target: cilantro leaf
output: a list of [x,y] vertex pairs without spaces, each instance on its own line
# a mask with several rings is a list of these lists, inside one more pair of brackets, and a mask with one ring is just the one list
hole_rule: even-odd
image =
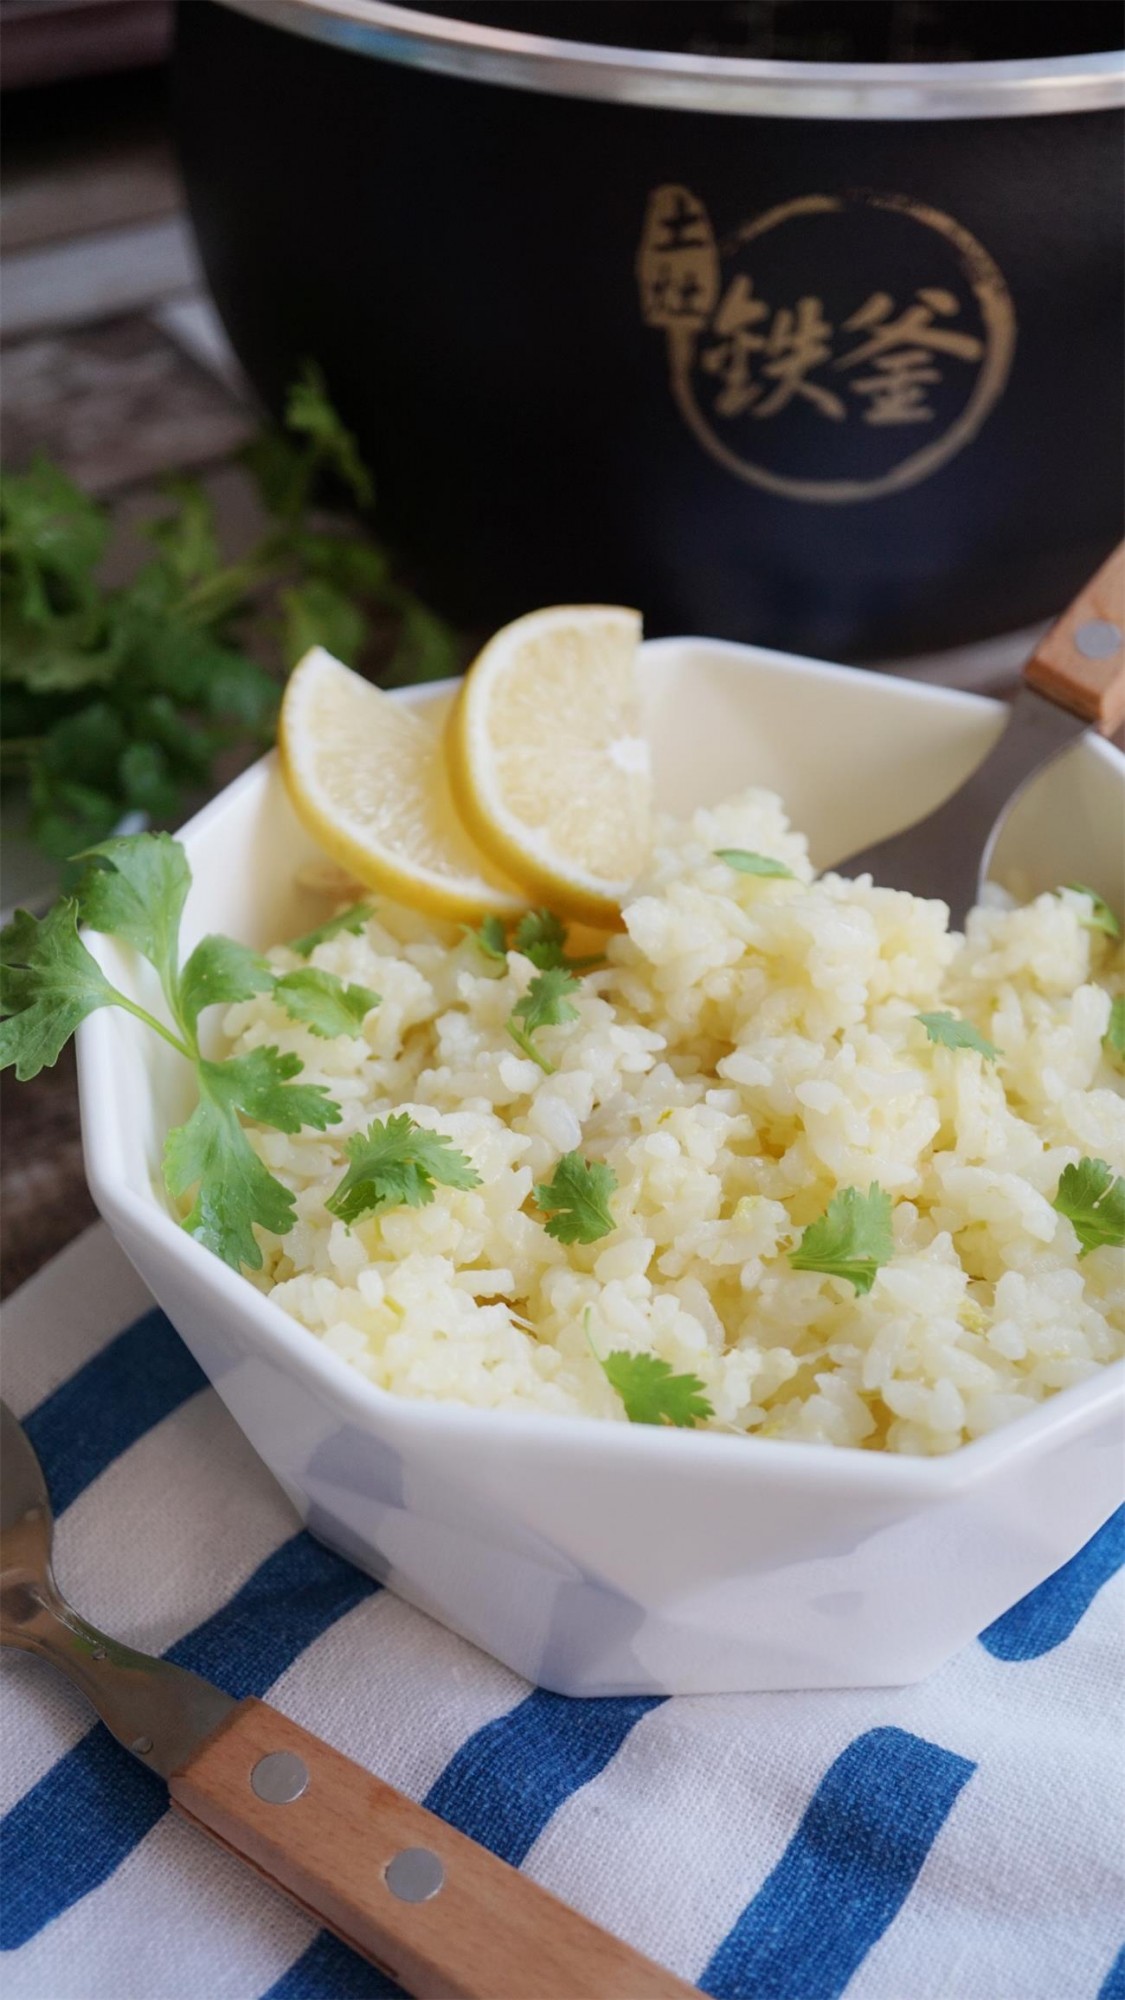
[[816,1271],[849,1280],[858,1295],[870,1292],[878,1269],[891,1260],[894,1251],[891,1224],[892,1205],[890,1195],[873,1182],[866,1195],[849,1186],[834,1195],[824,1215],[805,1229],[798,1247],[789,1253],[789,1260],[794,1269]]
[[78,904],[70,898],[59,901],[41,921],[21,909],[0,935],[0,1012],[6,1017],[0,1023],[0,1069],[15,1064],[18,1079],[25,1082],[53,1064],[80,1022],[89,1014],[121,999],[77,934]]
[[193,950],[179,977],[179,1014],[184,1027],[194,1036],[199,1015],[205,1007],[215,1004],[228,1004],[247,999],[274,986],[274,976],[266,962],[248,947],[222,935],[208,934]]
[[487,915],[477,929],[467,925],[461,926],[464,936],[473,943],[484,958],[499,969],[505,967],[507,958],[506,928],[502,919],[496,915]]
[[548,1235],[565,1244],[590,1244],[611,1233],[616,1225],[609,1208],[609,1199],[618,1187],[616,1175],[607,1165],[586,1162],[576,1150],[560,1157],[551,1181],[537,1185],[534,1190],[535,1202],[549,1217],[544,1226]]
[[361,984],[346,984],[334,974],[322,969],[306,967],[277,977],[274,986],[275,996],[290,1016],[306,1025],[313,1034],[325,1038],[359,1034],[368,1013],[379,1004],[380,996]]
[[306,1127],[320,1131],[341,1122],[341,1112],[323,1084],[295,1084],[292,1079],[302,1073],[303,1065],[295,1053],[282,1054],[275,1046],[264,1046],[243,1055],[216,1062],[203,1060],[197,1064],[201,1090],[205,1088],[211,1098],[290,1135]]
[[309,439],[316,464],[330,467],[349,488],[360,507],[370,506],[374,493],[371,477],[362,461],[355,438],[346,428],[330,403],[323,373],[314,363],[306,363],[302,376],[289,390],[284,420],[288,429]]
[[1068,1165],[1063,1171],[1053,1203],[1055,1210],[1070,1221],[1081,1246],[1080,1259],[1100,1246],[1125,1247],[1125,1178],[1114,1175],[1109,1165],[1099,1158],[1085,1157],[1076,1164]]
[[446,1135],[419,1127],[408,1114],[393,1114],[384,1121],[377,1120],[347,1142],[348,1168],[325,1206],[349,1226],[382,1208],[401,1205],[419,1207],[433,1202],[435,1182],[465,1191],[480,1185],[480,1176]]
[[753,876],[780,879],[793,877],[793,871],[785,864],[775,858],[754,852],[740,849],[714,850],[716,856],[737,872]]
[[1111,907],[1096,891],[1084,884],[1076,882],[1068,882],[1066,888],[1089,899],[1091,907],[1088,915],[1081,916],[1078,920],[1087,928],[1101,932],[1117,940],[1122,934],[1120,921]]
[[196,1065],[200,1099],[187,1122],[169,1132],[163,1151],[164,1182],[176,1202],[195,1189],[194,1200],[183,1226],[190,1234],[235,1268],[261,1269],[263,1254],[252,1229],[255,1224],[275,1234],[286,1234],[295,1220],[295,1197],[259,1160],[240,1121],[239,1113],[291,1134],[308,1125],[317,1131],[339,1122],[341,1114],[323,1086],[291,1083],[302,1067],[298,1058],[267,1046],[222,1062],[199,1061]]
[[958,1019],[950,1012],[918,1013],[915,1018],[923,1025],[931,1043],[954,1050],[971,1049],[992,1062],[998,1059],[1000,1051],[969,1023]]
[[77,893],[82,921],[92,930],[111,934],[135,947],[156,969],[169,1004],[174,1006],[179,927],[192,876],[183,847],[165,833],[144,833],[107,840],[78,858],[88,864],[80,879]]
[[1111,1053],[1125,1058],[1125,995],[1119,995],[1113,999],[1107,1028],[1103,1038],[1103,1046]]
[[329,941],[342,934],[357,935],[361,932],[366,922],[374,915],[375,907],[372,902],[360,901],[338,913],[310,932],[290,941],[289,949],[301,957],[308,958],[319,945]]
[[177,1202],[194,1187],[194,1201],[183,1223],[184,1230],[234,1268],[261,1269],[263,1254],[253,1231],[254,1223],[278,1236],[289,1232],[295,1219],[295,1196],[272,1175],[255,1154],[225,1088],[216,1088],[212,1072],[221,1071],[224,1065],[200,1065],[200,1099],[186,1123],[169,1132],[164,1146],[163,1173],[168,1192]]
[[579,1018],[578,1010],[570,1004],[569,996],[579,990],[579,982],[564,968],[548,968],[533,979],[525,995],[516,1003],[506,1024],[508,1033],[520,1049],[546,1073],[552,1073],[555,1067],[536,1047],[532,1038],[542,1027],[559,1025]]
[[608,1380],[621,1399],[630,1422],[688,1428],[714,1415],[713,1407],[706,1397],[703,1382],[692,1373],[676,1374],[668,1363],[648,1353],[631,1353],[621,1349],[611,1353],[600,1362]]
[[528,912],[519,920],[513,945],[541,971],[560,968],[571,971],[582,971],[604,962],[601,953],[574,959],[566,955],[568,929],[555,914],[546,909]]

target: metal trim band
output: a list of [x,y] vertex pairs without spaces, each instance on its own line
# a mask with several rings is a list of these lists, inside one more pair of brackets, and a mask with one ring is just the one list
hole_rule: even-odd
[[996,62],[880,65],[780,62],[625,49],[509,31],[442,16],[422,14],[388,0],[221,0],[221,4],[275,27],[363,55],[473,81],[549,94],[715,114],[805,119],[900,121],[1038,116],[1125,106],[1125,51]]

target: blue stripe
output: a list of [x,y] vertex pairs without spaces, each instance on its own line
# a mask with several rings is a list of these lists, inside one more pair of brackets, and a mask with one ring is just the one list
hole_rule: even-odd
[[658,1697],[572,1699],[538,1689],[505,1715],[479,1729],[452,1758],[423,1801],[427,1808],[514,1866],[519,1866],[559,1805],[607,1766],[637,1722],[663,1699]]
[[1119,1507],[1078,1554],[981,1633],[980,1643],[996,1658],[1011,1663],[1039,1658],[1068,1639],[1102,1587],[1125,1564],[1125,1506]]
[[322,1930],[307,1949],[265,1993],[260,2000],[406,2000],[402,1988],[327,1932]]
[[[167,1788],[139,1765],[98,1725],[54,1765],[0,1822],[0,1949],[14,1949],[108,1879],[167,1809]],[[263,1694],[300,1653],[337,1620],[380,1587],[302,1531],[267,1558],[227,1604],[169,1649],[166,1658],[214,1679],[235,1698]]]
[[164,1314],[154,1308],[116,1337],[49,1395],[23,1422],[43,1468],[56,1516],[62,1513],[114,1459],[206,1385],[206,1378]]
[[903,1904],[942,1825],[975,1764],[897,1728],[880,1728],[861,1735],[836,1759],[822,1779],[780,1861],[712,1957],[699,1984],[719,2000],[802,2000],[835,2000]]
[[1125,2000],[1125,1946],[1123,1946],[1110,1969],[1102,1986],[1099,1991],[1098,2000]]

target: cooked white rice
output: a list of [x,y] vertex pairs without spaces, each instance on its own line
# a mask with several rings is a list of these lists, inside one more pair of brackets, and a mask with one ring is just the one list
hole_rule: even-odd
[[[941,1454],[1008,1421],[1125,1352],[1125,1257],[1112,1247],[1086,1254],[1052,1202],[1063,1168],[1089,1154],[1125,1171],[1123,1079],[1102,1047],[1113,993],[1124,986],[1120,949],[1083,923],[1090,903],[1071,891],[972,912],[966,938],[948,932],[945,905],[829,875],[814,881],[805,846],[773,796],[758,790],[678,826],[665,825],[603,968],[583,978],[578,1021],[539,1033],[557,1071],[548,1076],[514,1047],[504,1025],[536,969],[514,950],[500,978],[458,930],[384,903],[362,931],[320,945],[312,961],[383,996],[358,1038],[316,1039],[265,996],[230,1009],[225,1028],[240,1052],[268,1043],[293,1051],[342,1106],[345,1122],[326,1134],[253,1133],[260,1157],[297,1196],[297,1224],[286,1237],[263,1236],[262,1290],[374,1382],[402,1396],[625,1420],[594,1352],[647,1351],[702,1380],[718,1430],[910,1453]],[[471,1193],[439,1186],[429,1207],[387,1209],[349,1231],[323,1205],[344,1172],[346,1137],[395,1109],[449,1135],[483,1177]],[[839,1189],[876,1183],[892,1195],[895,1254],[863,1297],[844,1279],[793,1269],[786,1254]],[[568,1249],[547,1234],[531,1192],[573,1148],[614,1168],[613,1235]],[[931,1044],[915,1014],[939,1008],[961,1014],[1002,1050],[999,1063]],[[713,856],[722,847],[751,848],[787,862],[795,880],[741,876]],[[279,947],[276,967],[298,963]]]

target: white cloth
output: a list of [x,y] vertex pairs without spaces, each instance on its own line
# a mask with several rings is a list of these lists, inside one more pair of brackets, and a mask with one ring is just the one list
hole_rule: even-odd
[[[254,1690],[341,1749],[495,1847],[556,1893],[721,2000],[1027,2000],[1119,2000],[1125,1995],[1122,1520],[1119,1515],[1060,1576],[922,1686],[885,1690],[588,1703],[543,1695],[315,1545],[102,1228],[88,1232],[7,1306],[3,1394],[34,1435],[56,1500],[59,1584],[88,1618],[145,1650],[171,1649],[237,1694]],[[5,2000],[259,2000],[342,2000],[396,1990],[167,1810],[151,1778],[111,1742],[70,1687],[33,1659],[7,1651],[0,1686],[0,1791]]]

